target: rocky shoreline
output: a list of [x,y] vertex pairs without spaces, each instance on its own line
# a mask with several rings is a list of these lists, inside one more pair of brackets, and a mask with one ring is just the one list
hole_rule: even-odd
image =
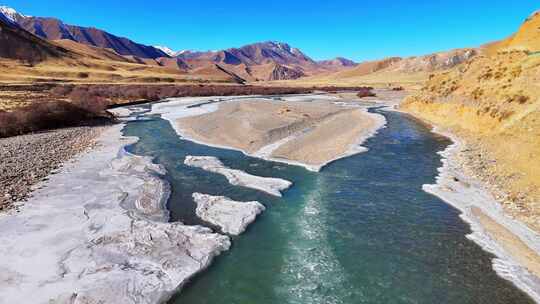
[[0,176],[0,211],[8,210],[16,207],[16,203],[28,198],[35,185],[62,167],[62,164],[81,153],[95,147],[97,137],[107,128],[102,126],[86,126],[80,127],[66,128],[31,134],[0,139]]
[[491,155],[490,151],[478,140],[465,136],[461,136],[464,140],[464,147],[461,152],[454,158],[462,164],[463,169],[466,174],[483,182],[496,199],[502,206],[507,214],[523,222],[536,231],[540,231],[540,215],[537,207],[540,203],[536,199],[531,188],[524,187],[518,191],[510,187],[509,183],[513,180],[519,178],[519,174],[512,174],[500,169],[497,159]]
[[536,302],[540,303],[540,235],[523,223],[509,216],[503,207],[499,190],[495,191],[496,187],[480,177],[482,173],[478,171],[478,163],[472,166],[469,152],[472,151],[464,140],[447,131],[435,128],[434,132],[450,138],[453,142],[448,148],[441,152],[443,165],[439,170],[439,174],[436,179],[437,183],[432,185],[424,185],[423,189],[427,192],[437,196],[462,212],[461,218],[471,225],[472,233],[467,237],[474,241],[487,251],[495,255],[493,262],[493,268],[500,276],[509,280],[532,297]]
[[493,268],[502,277],[512,282],[532,297],[536,302],[540,303],[540,234],[519,217],[514,217],[514,213],[508,211],[507,195],[501,176],[489,171],[489,167],[495,162],[486,158],[487,150],[478,143],[472,143],[467,136],[439,125],[414,113],[402,110],[398,104],[385,109],[411,115],[432,128],[432,132],[448,138],[453,142],[441,153],[443,166],[438,169],[439,173],[434,184],[423,186],[424,191],[434,195],[461,211],[461,218],[471,226],[472,233],[466,237],[477,243],[485,250],[497,256],[493,260]]

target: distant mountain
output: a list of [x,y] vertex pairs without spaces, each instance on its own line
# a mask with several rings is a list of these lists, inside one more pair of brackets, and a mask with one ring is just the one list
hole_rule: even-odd
[[276,63],[284,65],[288,65],[292,64],[299,65],[309,65],[316,64],[316,62],[304,54],[297,48],[291,48],[288,44],[279,42],[273,42],[269,41],[269,42],[256,43],[244,46],[240,48],[232,48],[225,51],[244,63],[252,65],[270,63]]
[[24,18],[26,17],[15,10],[9,7],[5,6],[0,6],[0,17],[4,22],[16,24],[18,19]]
[[158,49],[165,53],[166,54],[171,57],[175,57],[181,53],[173,50],[168,47],[164,46],[157,46],[157,45],[153,47],[157,49]]
[[329,60],[318,61],[318,64],[325,66],[332,67],[336,67],[340,68],[345,67],[353,67],[357,65],[357,63],[351,60],[341,57],[336,57],[336,58]]
[[161,50],[154,47],[137,43],[127,38],[119,37],[99,29],[65,24],[60,20],[55,18],[35,17],[23,15],[11,8],[4,6],[0,8],[0,15],[14,22],[31,33],[43,38],[51,40],[66,39],[92,46],[112,49],[121,55],[134,56],[145,58],[169,57],[166,53]]
[[178,54],[178,57],[190,60],[209,60],[216,63],[222,63],[236,65],[242,64],[251,65],[258,65],[270,63],[303,65],[310,64],[315,64],[317,63],[304,54],[299,50],[295,48],[291,48],[287,43],[269,41],[265,42],[251,44],[238,48],[231,48],[224,50],[217,51],[199,52],[188,51]]
[[127,38],[119,37],[99,29],[66,24],[62,21],[55,18],[26,16],[9,7],[0,7],[0,18],[7,24],[16,25],[39,37],[44,38],[79,54],[97,59],[124,61],[152,66],[160,66],[170,69],[177,69],[185,73],[195,74],[200,73],[210,77],[216,72],[221,78],[224,74],[239,82],[296,79],[302,77],[338,71],[351,68],[357,65],[353,61],[339,57],[331,60],[316,62],[297,48],[293,48],[287,43],[272,41],[260,42],[246,45],[241,47],[215,51],[175,51],[165,46],[149,46],[137,43]]
[[397,73],[405,74],[420,73],[427,73],[449,69],[464,62],[469,59],[479,54],[479,49],[457,49],[452,51],[433,53],[428,55],[408,57],[404,58],[400,57],[393,57],[385,58],[380,60],[361,62],[351,69],[339,72],[332,76],[337,79],[342,78],[342,79],[354,77],[359,77],[375,73],[383,73],[383,72],[396,74]]
[[342,58],[338,58],[330,61],[322,62],[316,62],[301,51],[283,42],[267,41],[247,45],[237,48],[230,48],[225,50],[201,52],[195,51],[184,51],[177,53],[177,57],[182,59],[191,66],[200,67],[210,64],[219,64],[222,68],[227,69],[244,78],[250,81],[265,80],[278,80],[295,79],[306,76],[326,72],[340,70],[344,68],[354,66],[355,62]]

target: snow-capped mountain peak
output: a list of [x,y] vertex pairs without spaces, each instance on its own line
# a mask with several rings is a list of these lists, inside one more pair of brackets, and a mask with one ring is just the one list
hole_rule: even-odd
[[175,51],[174,51],[169,48],[165,46],[157,45],[153,46],[157,49],[170,56],[173,57],[177,56],[180,53]]
[[28,17],[22,14],[21,14],[14,9],[6,6],[0,6],[0,14],[2,14],[5,18],[14,23],[17,23],[19,19],[26,17]]

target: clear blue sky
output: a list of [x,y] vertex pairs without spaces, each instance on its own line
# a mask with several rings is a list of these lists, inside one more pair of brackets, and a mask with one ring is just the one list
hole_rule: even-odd
[[288,0],[253,1],[238,0],[234,1],[220,0],[161,1],[71,0],[13,0],[2,3],[28,15],[58,17],[67,23],[100,28],[121,36],[125,36],[138,42],[153,45],[166,45],[176,50],[188,49],[203,50],[230,48],[258,41],[274,40],[286,42],[300,49],[316,60],[342,56],[359,61],[392,56],[420,55],[436,51],[462,47],[477,46],[483,43],[503,38],[514,32],[529,14],[540,8],[539,0],[427,0],[423,1],[391,0],[302,1]]

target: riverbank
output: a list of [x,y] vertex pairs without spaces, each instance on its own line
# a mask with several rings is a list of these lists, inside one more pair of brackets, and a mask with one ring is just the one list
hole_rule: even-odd
[[327,164],[335,160],[365,151],[360,145],[385,124],[384,116],[378,114],[368,113],[366,109],[358,107],[358,102],[351,102],[328,95],[295,95],[286,97],[272,98],[261,96],[246,98],[176,99],[155,106],[152,111],[168,120],[180,136],[198,143],[241,151],[245,154],[269,160],[304,166],[311,171],[318,171]]
[[35,185],[60,169],[64,163],[75,158],[83,152],[91,150],[95,146],[97,138],[108,128],[103,126],[88,126],[59,129],[37,133],[0,139],[0,174],[0,212],[15,208],[22,201],[29,197]]
[[540,237],[537,232],[531,229],[525,224],[509,216],[486,183],[469,174],[475,169],[468,166],[467,156],[468,146],[464,140],[449,131],[434,127],[433,132],[440,134],[451,139],[453,143],[440,153],[442,157],[443,166],[439,170],[439,174],[436,179],[437,183],[432,185],[424,185],[423,189],[427,192],[435,195],[461,211],[461,218],[470,224],[472,233],[467,237],[476,242],[485,250],[497,256],[493,260],[493,269],[502,277],[511,281],[521,289],[529,294],[536,302],[540,302]]
[[168,212],[165,206],[170,192],[168,184],[161,176],[165,173],[164,168],[151,162],[149,158],[132,155],[125,151],[124,147],[135,142],[137,138],[126,138],[121,135],[122,124],[105,129],[96,141],[96,147],[73,162],[68,163],[56,174],[49,177],[20,208],[18,213],[5,214],[0,217],[1,241],[3,245],[0,251],[0,303],[20,302],[21,298],[28,290],[32,290],[32,303],[64,302],[105,303],[157,303],[166,300],[190,278],[207,267],[214,257],[230,247],[229,237],[213,233],[210,229],[199,226],[186,226],[179,222],[168,223]]

